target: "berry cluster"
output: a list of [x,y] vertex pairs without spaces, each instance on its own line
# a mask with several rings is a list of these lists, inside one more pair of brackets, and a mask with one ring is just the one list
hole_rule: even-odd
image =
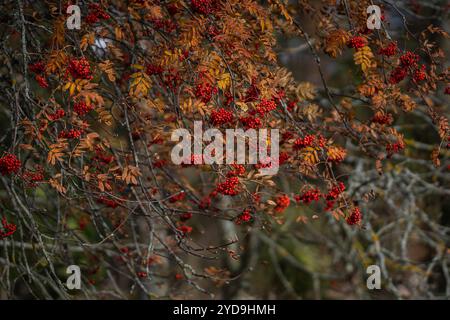
[[242,117],[239,119],[245,128],[246,129],[252,128],[253,129],[257,129],[261,127],[262,126],[262,122],[261,119],[253,116],[248,116],[246,117]]
[[333,186],[329,192],[327,194],[323,195],[326,201],[326,206],[325,211],[331,210],[333,207],[335,203],[335,200],[345,191],[345,187],[344,183],[340,182],[337,185]]
[[251,221],[252,217],[252,211],[249,209],[245,209],[236,219],[235,223],[238,225]]
[[68,70],[74,79],[85,79],[90,80],[93,78],[88,60],[84,57],[79,59],[72,58],[69,62]]
[[392,56],[396,55],[398,52],[398,47],[396,42],[390,42],[386,47],[382,48],[380,48],[379,53],[380,54],[384,55],[389,57]]
[[328,200],[334,200],[338,198],[341,193],[345,191],[345,186],[343,182],[338,182],[338,184],[332,187],[328,194],[324,195],[325,199]]
[[312,135],[307,135],[303,138],[299,138],[295,140],[294,145],[294,149],[301,149],[312,146],[315,140],[315,137]]
[[104,19],[106,20],[110,18],[109,14],[108,14],[101,8],[99,4],[89,4],[89,12],[87,18],[86,16],[86,21],[88,24],[92,24],[97,23],[100,19]]
[[357,50],[364,47],[367,43],[366,39],[364,37],[358,36],[354,36],[347,42],[347,46],[350,48],[353,48]]
[[65,116],[65,111],[62,109],[57,109],[53,114],[49,114],[48,117],[51,121],[55,121],[60,119]]
[[279,195],[281,196],[277,196],[277,197],[275,200],[276,205],[274,209],[276,213],[277,212],[280,213],[284,211],[290,204],[290,198],[286,195]]
[[217,1],[215,0],[191,0],[191,8],[196,12],[207,15],[213,13],[217,8]]
[[80,116],[82,116],[93,110],[93,104],[87,104],[86,102],[82,101],[75,103],[73,107],[74,112],[78,114]]
[[5,216],[2,219],[2,226],[3,230],[0,230],[0,240],[9,236],[10,236],[16,232],[17,226],[13,223],[8,223]]
[[357,207],[355,207],[352,211],[350,215],[347,217],[346,221],[348,225],[351,225],[360,224],[360,223],[362,219],[362,215],[359,208]]
[[234,117],[232,112],[225,109],[221,108],[217,110],[213,110],[210,117],[211,121],[214,126],[218,126],[232,122]]
[[235,169],[229,171],[227,174],[228,177],[237,176],[241,176],[245,174],[245,167],[241,164],[234,164],[230,165]]
[[191,233],[193,228],[189,226],[185,225],[180,225],[182,226],[177,227],[177,230],[181,232],[181,233],[185,235],[189,233]]
[[73,139],[79,138],[83,133],[84,131],[80,129],[69,129],[71,130],[67,130],[61,131],[58,137],[60,138]]
[[218,90],[209,83],[203,82],[205,83],[199,83],[196,87],[194,93],[196,97],[196,98],[200,99],[203,103],[208,103],[211,99],[213,94],[216,94]]
[[44,180],[43,168],[39,168],[35,171],[25,170],[26,171],[22,174],[22,178],[26,183],[27,187],[32,188],[36,187],[38,181],[39,182],[40,182]]
[[263,116],[268,113],[276,109],[277,106],[274,100],[270,100],[262,99],[261,103],[255,108],[256,109],[249,114],[255,115],[257,113],[261,116]]
[[413,73],[413,77],[414,81],[419,82],[425,80],[426,78],[425,66],[423,64],[421,67],[416,69]]
[[386,145],[386,150],[388,154],[389,158],[390,157],[395,153],[397,153],[404,149],[405,147],[404,143],[402,141],[398,141],[392,144],[390,143]]
[[45,66],[43,62],[39,61],[37,62],[29,65],[29,67],[30,71],[36,74],[36,76],[35,78],[41,88],[46,88],[49,86],[47,81],[45,77],[43,75],[45,71]]
[[295,198],[297,202],[302,202],[305,204],[309,204],[313,201],[317,201],[316,202],[320,200],[321,196],[320,190],[316,189],[312,189],[305,192],[301,195],[300,196],[296,196]]
[[419,56],[416,54],[410,51],[408,51],[400,57],[400,62],[401,66],[406,67],[415,67],[417,64],[419,60]]
[[29,70],[34,73],[39,74],[44,73],[45,69],[45,66],[43,62],[41,61],[39,61],[32,64],[29,64]]
[[419,67],[418,64],[419,60],[419,56],[412,52],[408,51],[400,57],[400,63],[392,72],[389,80],[391,84],[396,84],[403,80],[408,74],[409,71],[412,77],[415,82],[419,82],[425,80],[426,78],[425,66],[423,65]]
[[226,195],[234,196],[238,194],[239,194],[238,185],[239,187],[239,181],[238,177],[229,177],[223,183],[219,183],[216,188],[216,191],[221,194]]
[[40,75],[36,75],[36,78],[35,78],[38,83],[40,87],[44,88],[48,88],[49,85],[47,81],[44,77]]
[[186,194],[183,190],[182,192],[180,192],[170,197],[169,200],[170,203],[173,203],[184,200],[186,196]]
[[2,157],[0,159],[0,172],[3,176],[18,172],[21,166],[22,165],[20,160],[18,159],[16,155],[8,153],[7,153]]

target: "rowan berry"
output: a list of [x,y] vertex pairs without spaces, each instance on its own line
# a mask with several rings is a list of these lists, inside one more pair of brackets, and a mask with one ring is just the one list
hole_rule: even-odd
[[18,172],[21,167],[22,163],[21,162],[17,157],[16,155],[8,153],[7,153],[2,157],[0,159],[0,171],[3,176]]

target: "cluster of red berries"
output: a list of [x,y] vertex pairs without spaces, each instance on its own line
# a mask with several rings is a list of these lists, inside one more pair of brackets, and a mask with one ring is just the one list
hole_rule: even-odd
[[3,176],[18,172],[21,167],[22,163],[21,162],[17,157],[16,155],[8,153],[7,153],[2,157],[0,159],[0,171]]
[[262,99],[261,101],[255,109],[255,110],[250,113],[250,114],[254,115],[257,113],[261,116],[263,116],[268,113],[276,109],[277,106],[275,101],[274,100],[270,100]]
[[36,78],[35,78],[38,83],[40,87],[44,88],[48,88],[49,85],[47,81],[44,77],[40,75],[36,75]]
[[62,109],[57,109],[53,114],[49,114],[48,117],[51,121],[55,121],[60,119],[65,116],[65,111]]
[[114,156],[105,154],[99,147],[95,152],[96,154],[93,158],[93,160],[96,164],[97,162],[99,166],[105,166],[109,164],[114,160]]
[[426,79],[426,69],[423,64],[420,68],[418,65],[419,60],[419,56],[412,52],[408,51],[400,57],[400,63],[392,72],[389,79],[390,83],[394,84],[398,83],[404,79],[412,69],[411,75],[414,81],[418,82],[422,81]]
[[380,54],[384,55],[389,57],[392,56],[396,55],[398,52],[398,47],[396,42],[390,42],[386,47],[382,48],[380,48],[379,53]]
[[209,195],[204,197],[200,200],[198,207],[199,206],[200,209],[205,209],[210,207],[211,203],[211,198]]
[[68,70],[74,79],[84,79],[91,80],[93,77],[91,73],[91,70],[90,65],[88,61],[85,57],[83,57],[79,59],[72,58],[69,62]]
[[321,196],[320,190],[316,189],[312,189],[305,192],[299,196],[295,196],[295,200],[298,202],[302,202],[305,204],[309,204],[313,201],[317,201],[316,202],[320,200]]
[[0,230],[0,240],[9,236],[10,236],[16,232],[17,226],[13,223],[8,223],[5,216],[2,219],[2,226],[3,230]]
[[331,210],[333,207],[335,203],[335,200],[345,191],[345,187],[344,183],[340,182],[337,185],[333,186],[329,192],[327,194],[323,195],[326,201],[326,206],[325,211]]
[[328,194],[324,195],[325,199],[328,200],[334,200],[338,198],[341,193],[345,191],[345,186],[343,182],[338,182],[338,184],[332,187]]
[[36,74],[36,78],[35,78],[41,88],[46,88],[49,86],[47,81],[43,74],[45,71],[45,66],[43,62],[39,61],[37,62],[29,65],[29,70]]
[[223,183],[219,183],[216,188],[216,191],[224,195],[234,196],[240,193],[238,189],[239,185],[239,181],[238,177],[229,177]]
[[347,42],[347,46],[350,48],[353,48],[357,50],[363,47],[367,44],[367,42],[365,38],[360,36],[354,36]]
[[75,103],[73,107],[74,112],[78,114],[80,116],[82,116],[88,113],[92,110],[94,109],[93,104],[87,104],[86,102],[82,101]]
[[211,99],[213,94],[216,94],[218,90],[209,83],[205,82],[201,83],[199,83],[196,87],[194,93],[196,97],[196,98],[200,99],[203,103],[208,103]]
[[403,80],[405,78],[406,78],[408,71],[407,69],[400,66],[398,66],[392,71],[390,75],[389,82],[392,84],[396,84]]
[[404,149],[405,147],[404,143],[401,141],[397,141],[399,142],[392,143],[392,144],[390,143],[386,145],[386,150],[388,154],[389,158],[390,157],[395,153],[397,153]]
[[348,225],[351,225],[360,224],[360,223],[362,219],[362,215],[359,208],[357,207],[355,207],[352,211],[350,215],[347,217],[346,221]]
[[276,213],[277,212],[280,213],[284,211],[290,204],[290,198],[286,195],[279,195],[281,196],[277,196],[277,197],[275,200],[276,205],[274,209]]
[[232,112],[227,110],[223,108],[219,108],[221,109],[211,111],[211,117],[210,115],[211,123],[215,126],[219,126],[225,124],[230,123],[233,121],[234,117]]
[[295,140],[294,145],[294,149],[301,149],[312,146],[315,140],[315,136],[313,135],[307,135],[303,138],[299,138]]
[[89,4],[89,12],[87,18],[86,16],[86,21],[88,24],[92,24],[96,23],[101,19],[105,19],[105,20],[110,18],[109,14],[108,14],[101,8],[99,4]]
[[38,167],[36,171],[24,170],[26,171],[22,174],[22,178],[26,183],[27,187],[32,188],[36,187],[38,181],[39,182],[40,182],[44,180],[43,168],[39,167]]
[[59,138],[72,139],[76,139],[80,137],[84,132],[82,129],[72,129],[68,130],[62,130],[58,136]]
[[447,86],[444,91],[445,94],[450,95],[450,86]]
[[408,51],[400,57],[400,64],[404,67],[415,67],[419,61],[419,56],[416,54],[410,51]]
[[377,112],[373,117],[371,120],[373,123],[377,123],[383,125],[390,125],[393,121],[393,119],[392,114],[389,113],[385,114],[381,112]]
[[43,62],[41,61],[39,61],[32,64],[29,64],[29,68],[31,72],[38,74],[44,73],[45,69],[45,66]]
[[183,190],[182,192],[180,192],[170,197],[169,200],[170,203],[173,203],[184,200],[186,196],[186,194]]
[[186,225],[182,225],[178,227],[177,226],[177,230],[181,232],[181,233],[185,235],[191,233],[193,229],[192,227]]
[[245,168],[242,164],[232,164],[233,170],[231,170],[227,173],[227,177],[237,176],[241,176],[245,174],[246,169]]
[[246,209],[236,218],[235,223],[238,225],[251,221],[252,217],[252,210],[250,209]]
[[147,276],[147,272],[139,271],[140,272],[136,272],[136,275],[140,278],[146,278]]
[[413,79],[417,82],[418,82],[422,81],[426,79],[426,74],[425,69],[426,71],[425,65],[423,65],[415,70],[414,69],[413,75]]
[[246,117],[242,117],[239,119],[245,128],[246,129],[252,128],[253,129],[257,129],[261,127],[262,126],[262,122],[260,118],[252,116],[248,116]]
[[217,0],[191,0],[191,8],[196,12],[207,15],[213,13],[217,8]]

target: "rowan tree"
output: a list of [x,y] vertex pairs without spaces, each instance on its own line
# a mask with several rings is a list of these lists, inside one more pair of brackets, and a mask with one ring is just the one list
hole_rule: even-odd
[[[408,21],[448,15],[443,2],[422,4],[381,1],[381,29],[367,29],[367,9],[373,1],[297,1],[213,0],[45,1],[7,0],[1,5],[1,99],[2,123],[0,168],[1,178],[1,291],[6,297],[71,298],[75,295],[64,286],[66,266],[81,265],[83,286],[78,296],[87,298],[186,297],[214,293],[227,298],[236,297],[242,288],[239,283],[262,261],[271,261],[275,275],[290,297],[298,296],[279,259],[285,259],[316,285],[351,282],[355,269],[344,271],[346,258],[360,267],[379,262],[386,277],[387,295],[409,297],[395,284],[403,271],[428,273],[424,281],[439,283],[408,294],[412,297],[428,294],[449,295],[448,250],[448,222],[427,214],[426,205],[414,201],[414,220],[402,210],[385,217],[377,215],[412,197],[420,197],[422,188],[434,190],[436,196],[447,196],[449,130],[446,97],[450,92],[445,53],[439,44],[449,37],[441,26],[429,25],[421,31],[412,31]],[[203,160],[197,153],[180,166],[172,163],[170,155],[174,144],[170,133],[182,127],[192,132],[194,121],[202,121],[204,128],[280,129],[280,170],[274,177],[260,174],[265,164],[196,165]],[[283,246],[283,237],[293,236],[300,248],[311,234],[337,266],[326,271],[302,261],[293,244]],[[289,42],[298,43],[318,78],[314,83],[293,75],[280,58]],[[410,240],[418,238],[430,248],[433,259],[415,263],[405,254]],[[66,26],[70,4],[81,7],[81,28],[70,30]],[[341,66],[346,83],[333,81],[324,62]],[[400,243],[400,258],[394,257],[395,250],[383,246],[392,239]],[[411,181],[424,181],[420,188],[396,179],[396,171]],[[402,235],[380,240],[384,232],[400,227]],[[386,196],[378,208],[369,206],[378,193]],[[303,235],[290,230],[293,224],[307,229]],[[377,190],[366,190],[368,185],[386,183]],[[407,195],[393,198],[396,191]],[[267,246],[258,257],[259,246]],[[391,22],[400,29],[391,30]]]

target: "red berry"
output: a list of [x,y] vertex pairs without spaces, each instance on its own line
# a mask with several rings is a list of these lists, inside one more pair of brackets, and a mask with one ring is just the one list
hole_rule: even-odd
[[84,58],[76,59],[72,58],[69,62],[68,70],[74,79],[85,79],[90,80],[94,77],[91,75],[91,71],[89,63],[86,58],[82,57]]
[[355,207],[350,215],[346,220],[347,224],[351,225],[360,224],[360,223],[362,219],[362,215],[359,208],[357,207]]
[[274,209],[275,211],[276,212],[280,213],[284,211],[290,204],[290,198],[286,195],[283,195],[279,196],[275,199],[276,205]]
[[357,50],[365,46],[367,42],[365,38],[360,36],[355,36],[349,40],[347,44],[348,47],[353,48]]
[[395,42],[390,42],[387,47],[381,48],[378,53],[389,57],[392,56],[396,55],[398,51],[397,43]]
[[226,195],[234,196],[240,193],[237,189],[239,185],[239,179],[236,177],[229,177],[224,182],[217,185],[216,190],[219,193]]
[[225,109],[221,108],[217,110],[213,110],[210,117],[211,121],[214,126],[218,126],[232,122],[234,117],[232,112]]
[[21,162],[17,157],[17,156],[13,154],[8,153],[1,157],[0,160],[0,171],[3,176],[18,172],[21,166]]

